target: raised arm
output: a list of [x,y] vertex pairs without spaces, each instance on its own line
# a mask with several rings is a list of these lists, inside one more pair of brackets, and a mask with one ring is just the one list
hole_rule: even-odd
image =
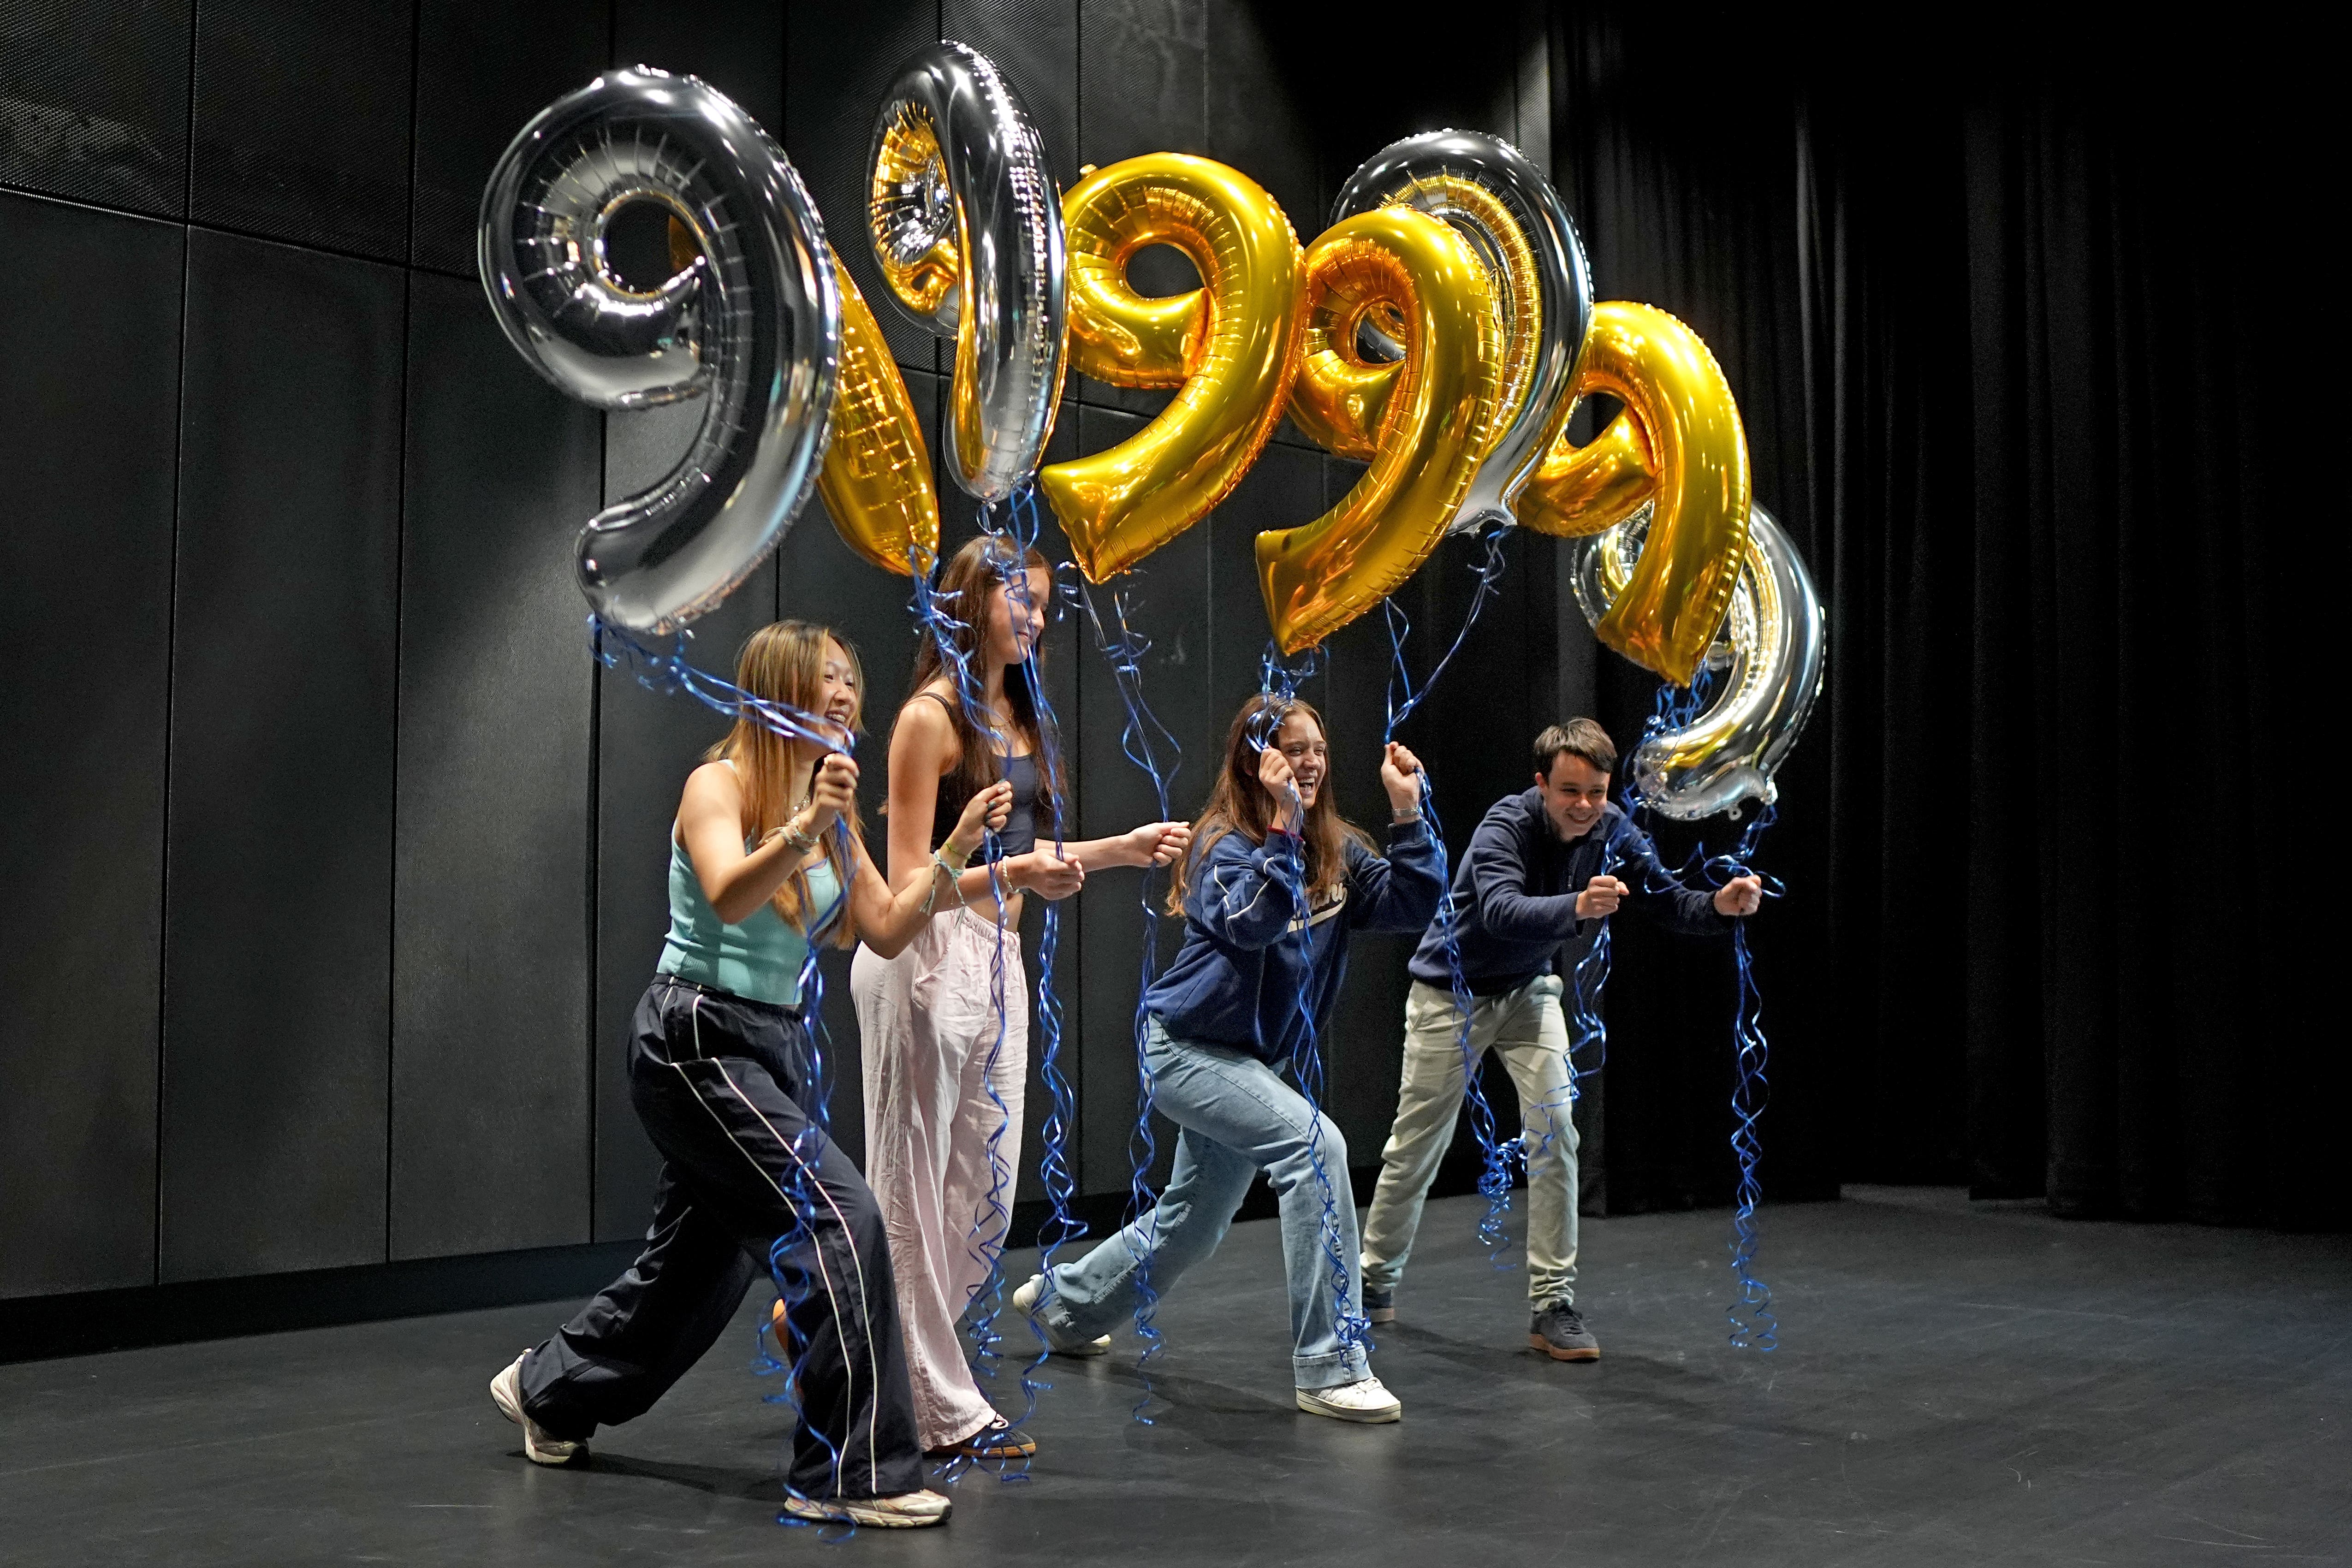
[[[893,730],[890,751],[887,848],[890,883],[894,889],[905,889],[910,877],[923,881],[933,875],[930,845],[940,781],[959,759],[959,744],[942,704],[927,699],[910,701],[902,708]],[[996,867],[974,867],[961,873],[953,892],[941,891],[942,904],[986,900],[1000,883],[1009,892],[1034,888],[1049,900],[1066,897],[1082,884],[1086,861],[1072,849],[1056,858],[1049,848],[1009,858]]]
[[1262,950],[1280,939],[1302,912],[1297,889],[1303,889],[1305,870],[1304,843],[1294,835],[1278,829],[1270,833],[1263,845],[1253,846],[1240,834],[1229,834],[1216,842],[1195,871],[1186,900],[1187,914],[1222,942],[1244,950]]
[[884,959],[900,953],[942,904],[954,897],[949,887],[951,876],[979,847],[986,832],[1003,827],[1009,816],[1012,791],[1009,784],[1000,781],[968,802],[955,827],[950,832],[936,858],[928,857],[921,870],[894,886],[879,874],[862,842],[854,842],[856,873],[853,879],[851,897],[861,941]]
[[[788,877],[807,860],[815,833],[830,824],[831,816],[817,817],[817,802],[749,852],[744,847],[741,788],[734,770],[721,762],[698,766],[686,783],[678,810],[677,831],[704,896],[722,922],[738,925],[774,896]],[[818,782],[820,794],[826,784],[821,773]],[[794,840],[795,829],[808,847]],[[854,788],[854,763],[848,776]]]

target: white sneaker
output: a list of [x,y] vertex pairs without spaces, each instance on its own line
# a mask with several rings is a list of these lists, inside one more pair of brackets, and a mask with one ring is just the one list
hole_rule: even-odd
[[908,1493],[874,1499],[814,1499],[788,1494],[784,1500],[784,1510],[796,1518],[815,1522],[848,1523],[868,1528],[916,1528],[944,1524],[952,1510],[949,1498],[925,1489]]
[[1374,1424],[1395,1422],[1401,1418],[1401,1402],[1373,1375],[1354,1382],[1319,1389],[1297,1389],[1297,1406],[1302,1411],[1353,1423]]
[[1032,1278],[1013,1292],[1012,1303],[1015,1310],[1031,1322],[1053,1353],[1072,1357],[1087,1358],[1104,1355],[1112,1349],[1111,1338],[1106,1335],[1084,1342],[1066,1342],[1054,1331],[1045,1321],[1034,1315],[1045,1289],[1045,1279],[1042,1274]]
[[520,1384],[520,1367],[530,1352],[527,1349],[516,1361],[499,1373],[489,1384],[493,1401],[504,1417],[522,1427],[524,1454],[532,1462],[546,1466],[564,1466],[590,1455],[586,1442],[560,1439],[548,1433],[523,1412]]

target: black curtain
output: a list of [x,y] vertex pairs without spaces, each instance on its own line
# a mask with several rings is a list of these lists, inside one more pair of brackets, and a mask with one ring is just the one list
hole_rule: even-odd
[[[1829,689],[1788,767],[1762,859],[1790,889],[1755,928],[1775,1067],[1766,1138],[1768,1193],[1807,1197],[1846,1181],[1964,1181],[1982,1196],[2045,1195],[2058,1212],[2320,1226],[2352,1217],[2329,1161],[2344,1101],[2343,1024],[2320,1007],[2332,874],[2324,848],[2328,686],[2317,640],[2344,576],[2318,428],[2336,339],[2296,205],[2309,140],[2282,53],[2271,42],[2016,34],[1853,40],[1705,8],[1666,21],[1559,8],[1549,33],[1555,173],[1591,247],[1598,294],[1671,309],[1708,340],[1739,396],[1755,460],[1755,493],[1800,542],[1828,601]],[[1728,982],[1722,952],[1626,929],[1609,999],[1610,1202],[1619,1209],[1721,1201],[1727,1193]],[[1601,715],[1623,746],[1637,735],[1657,682],[1612,658]],[[1665,836],[1670,855],[1738,831],[1721,821]]]

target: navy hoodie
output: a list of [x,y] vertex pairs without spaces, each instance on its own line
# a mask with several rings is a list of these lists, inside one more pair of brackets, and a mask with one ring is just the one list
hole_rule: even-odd
[[[1687,935],[1727,935],[1735,922],[1713,910],[1711,892],[1684,888],[1662,867],[1652,841],[1614,805],[1604,803],[1601,819],[1574,840],[1561,840],[1544,809],[1540,791],[1533,787],[1493,805],[1479,826],[1453,882],[1456,932],[1465,982],[1475,997],[1511,992],[1553,969],[1555,955],[1564,942],[1594,936],[1602,921],[1577,921],[1575,896],[1605,869],[1630,888],[1620,907]],[[1408,967],[1413,978],[1441,990],[1453,986],[1441,927],[1433,920]]]
[[1240,832],[1227,832],[1194,861],[1186,892],[1184,942],[1176,958],[1145,994],[1145,1005],[1172,1037],[1229,1047],[1276,1064],[1286,1060],[1305,1037],[1301,997],[1318,1032],[1328,1019],[1344,972],[1348,937],[1355,931],[1406,932],[1426,926],[1437,908],[1445,877],[1444,853],[1423,821],[1393,826],[1385,859],[1350,838],[1346,845],[1347,871],[1337,895],[1309,912],[1292,890],[1304,883],[1304,840],[1276,830],[1260,846]]

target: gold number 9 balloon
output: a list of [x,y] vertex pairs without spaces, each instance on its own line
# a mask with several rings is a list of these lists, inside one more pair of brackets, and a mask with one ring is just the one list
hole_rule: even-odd
[[1011,86],[988,58],[960,43],[943,41],[917,51],[885,96],[870,145],[868,218],[873,248],[893,300],[916,323],[957,341],[948,442],[950,470],[961,488],[985,504],[1003,500],[1033,476],[1051,431],[1063,375],[1066,301],[1063,223],[1057,190],[1045,163],[1042,141]]
[[[1386,206],[1343,220],[1326,232],[1306,253],[1304,351],[1291,398],[1291,415],[1303,431],[1338,454],[1369,459],[1370,468],[1333,510],[1308,524],[1259,534],[1256,548],[1261,585],[1276,641],[1286,654],[1313,646],[1400,587],[1434,550],[1458,510],[1492,438],[1504,375],[1502,328],[1486,271],[1461,237],[1442,220],[1408,207]],[[1364,357],[1360,335],[1369,321],[1399,342],[1402,359],[1381,363]]]
[[[1160,153],[1096,170],[1070,191],[1064,205],[1068,226],[1071,357],[1079,372],[1113,385],[1182,388],[1142,431],[1105,451],[1044,468],[1039,482],[1088,579],[1099,582],[1126,569],[1187,529],[1227,495],[1256,458],[1279,421],[1297,362],[1301,254],[1295,234],[1277,204],[1256,184],[1225,165],[1188,155]],[[1204,282],[1202,289],[1161,300],[1139,297],[1127,281],[1127,264],[1139,249],[1170,244],[1191,258]]]
[[1488,274],[1504,334],[1504,361],[1494,437],[1451,524],[1452,531],[1473,531],[1490,522],[1510,522],[1517,495],[1559,435],[1573,407],[1570,377],[1593,310],[1589,270],[1572,224],[1551,182],[1511,144],[1486,133],[1445,130],[1408,137],[1374,154],[1353,173],[1335,202],[1334,222],[1384,205],[1406,205],[1444,220],[1465,238]]
[[850,277],[835,259],[835,273],[842,305],[841,372],[831,436],[819,479],[821,495],[841,537],[864,559],[898,574],[928,574],[938,554],[940,516],[929,455],[910,396],[880,328]]
[[1565,538],[1594,535],[1619,523],[1645,500],[1653,509],[1639,562],[1594,628],[1599,640],[1677,685],[1688,685],[1726,616],[1747,544],[1751,481],[1744,432],[1731,392],[1716,361],[1697,334],[1667,312],[1641,303],[1610,302],[1597,306],[1572,385],[1575,397],[1604,392],[1625,405],[1599,438],[1581,449],[1560,438],[1522,493],[1518,515],[1524,525]]

